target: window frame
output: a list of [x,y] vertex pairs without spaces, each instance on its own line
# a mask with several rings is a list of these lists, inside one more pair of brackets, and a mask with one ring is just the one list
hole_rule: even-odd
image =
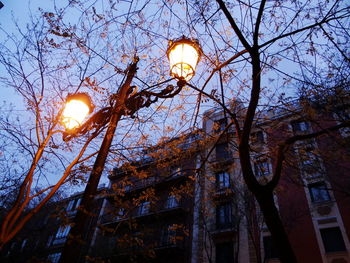
[[233,241],[225,241],[227,242],[217,243],[215,245],[215,262],[220,263],[227,263],[234,262],[234,245]]
[[175,195],[169,194],[166,201],[166,205],[165,207],[166,209],[170,209],[174,208],[179,207],[179,203],[178,200],[177,200]]
[[216,174],[216,189],[219,190],[226,189],[230,187],[231,185],[230,174],[226,171],[222,171],[217,173]]
[[61,256],[61,252],[55,252],[57,253],[52,253],[48,255],[47,259],[52,263],[58,263]]
[[[308,184],[308,188],[310,196],[311,202],[314,203],[322,203],[331,201],[331,197],[329,192],[328,189],[327,185],[324,181],[320,181],[318,182],[313,182],[315,183]],[[322,198],[320,198],[318,197],[322,196]]]
[[174,177],[178,177],[182,175],[182,167],[180,166],[172,166],[170,169],[170,176],[174,178]]
[[231,155],[231,152],[229,147],[229,143],[225,142],[226,143],[220,143],[215,145],[215,153],[216,161],[221,161],[229,159]]
[[78,197],[80,198],[75,198],[70,200],[67,206],[66,210],[67,212],[71,212],[75,211],[78,207],[80,205],[81,201],[82,198]]
[[150,201],[143,201],[145,202],[141,202],[138,208],[137,214],[140,216],[149,214],[150,212]]
[[279,252],[276,246],[274,241],[273,240],[271,235],[266,235],[262,237],[263,246],[264,254],[264,258],[267,259],[275,259],[279,257]]
[[177,232],[175,228],[174,230],[174,225],[168,225],[164,226],[161,232],[161,245],[164,246],[174,245],[176,244],[176,240]]
[[222,229],[231,228],[233,224],[233,215],[232,202],[228,202],[224,203],[221,203],[216,206],[216,225],[217,229]]
[[[336,227],[323,228],[319,229],[324,249],[326,253],[329,253],[346,251],[346,246],[344,240],[343,234],[338,226],[334,226]],[[333,239],[336,237],[338,240]],[[329,238],[328,240],[326,239]]]
[[293,120],[295,121],[291,121],[291,125],[292,129],[295,134],[300,133],[310,132],[311,130],[311,126],[310,122],[306,121],[307,120]]
[[228,119],[224,117],[220,119],[214,121],[214,132],[220,132],[224,131],[228,124]]
[[262,157],[264,158],[257,158],[254,162],[254,173],[257,178],[265,177],[271,175],[271,171],[270,162],[268,158]]
[[70,225],[63,225],[58,228],[58,229],[55,236],[54,237],[51,242],[51,245],[56,245],[60,244],[65,243],[66,240],[69,234],[71,227]]
[[264,131],[260,130],[256,131],[251,133],[251,140],[253,144],[264,144],[266,139],[265,140],[265,135]]
[[[349,119],[350,117],[350,107],[338,107],[337,109],[336,107],[334,114],[333,114],[335,121],[339,124]],[[350,127],[344,127],[340,129],[339,128],[339,132],[342,137],[346,137],[345,138],[350,136]]]

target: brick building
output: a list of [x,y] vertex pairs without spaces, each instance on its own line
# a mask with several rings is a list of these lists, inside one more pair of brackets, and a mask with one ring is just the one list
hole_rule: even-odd
[[[275,201],[299,263],[316,262],[330,263],[341,262],[350,262],[350,245],[349,241],[350,221],[350,179],[349,175],[350,161],[350,135],[348,128],[328,132],[324,135],[296,142],[289,150],[280,182],[275,192]],[[202,250],[203,262],[260,262],[277,262],[278,254],[256,202],[245,188],[242,181],[234,128],[229,128],[223,136],[207,147],[207,151],[212,150],[202,183],[204,194],[202,204],[206,213],[206,230],[209,234],[203,239]],[[260,112],[251,135],[251,161],[256,177],[261,184],[268,182],[272,175],[274,167],[274,154],[277,144],[292,136],[315,133],[323,129],[334,126],[350,119],[348,106],[334,101],[332,107],[303,101],[291,103],[289,110],[271,109]],[[218,137],[230,121],[222,111],[207,111],[203,121],[203,129],[207,136]]]
[[[3,250],[0,259],[1,262],[15,263],[26,262],[48,262],[57,263],[59,259],[71,227],[70,224],[76,213],[82,197],[82,193],[78,193],[59,201],[50,203],[41,209],[25,226],[20,232]],[[82,260],[87,253],[95,230],[98,217],[96,216],[91,218],[89,225],[85,233],[84,239],[86,242],[85,251],[82,252]],[[101,188],[95,202],[95,209],[94,213],[98,216],[102,206],[105,188]]]
[[[257,203],[246,188],[243,181],[238,157],[235,130],[230,120],[222,111],[213,109],[204,113],[202,134],[188,134],[147,149],[129,162],[115,168],[109,177],[110,183],[107,194],[99,197],[96,211],[99,215],[90,225],[86,233],[90,248],[82,253],[82,259],[87,255],[102,262],[138,262],[245,263],[278,262],[278,252],[263,219]],[[299,263],[341,263],[350,262],[350,176],[350,133],[347,127],[312,138],[296,142],[288,150],[281,180],[275,192],[275,201]],[[329,105],[302,101],[292,103],[282,111],[278,108],[263,110],[259,113],[251,134],[251,163],[259,183],[264,184],[270,180],[273,172],[276,145],[290,136],[314,133],[349,120],[349,107],[335,101]],[[32,221],[9,247],[5,262],[25,262],[29,258],[46,259],[56,263],[69,230],[69,218],[74,215],[74,210],[79,204],[79,194],[46,209]],[[69,215],[65,225],[60,218],[62,214]],[[244,107],[236,107],[236,112],[244,112]]]
[[93,249],[92,256],[107,260],[118,262],[191,262],[193,223],[193,215],[195,188],[195,176],[197,161],[197,151],[195,145],[195,135],[190,134],[167,142],[152,149],[148,149],[138,161],[127,163],[120,167],[115,169],[109,177],[110,181],[110,192],[104,203],[100,218],[100,225]]

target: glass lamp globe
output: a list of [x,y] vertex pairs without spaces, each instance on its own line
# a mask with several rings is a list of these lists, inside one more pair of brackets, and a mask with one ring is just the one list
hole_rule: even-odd
[[72,130],[80,126],[88,115],[92,112],[93,108],[93,106],[90,97],[85,93],[77,93],[75,94],[70,94],[67,96],[65,108],[64,107],[62,118],[62,122],[66,129],[68,130]]
[[169,41],[167,53],[170,65],[170,75],[174,77],[179,80],[183,80],[188,81],[194,76],[196,67],[199,61],[200,57],[202,53],[201,48],[197,40],[192,40],[183,36],[177,40]]

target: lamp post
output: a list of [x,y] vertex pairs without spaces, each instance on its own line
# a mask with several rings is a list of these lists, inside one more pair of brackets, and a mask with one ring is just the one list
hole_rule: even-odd
[[[84,96],[82,93],[68,96],[66,108],[63,113],[63,122],[66,127],[66,133],[62,136],[65,141],[85,133],[93,128],[97,132],[108,123],[108,126],[83,194],[82,199],[67,240],[61,255],[60,262],[65,263],[77,263],[81,258],[83,250],[84,234],[92,213],[93,213],[93,204],[97,191],[98,186],[111,144],[119,121],[123,115],[127,115],[131,116],[141,108],[148,107],[160,98],[171,98],[178,94],[190,79],[194,76],[196,67],[201,55],[201,49],[197,41],[183,37],[174,41],[170,41],[167,53],[170,63],[170,73],[177,81],[177,87],[169,85],[159,92],[145,91],[141,91],[133,95],[133,89],[131,83],[137,71],[138,58],[135,58],[132,64],[128,67],[125,81],[119,89],[117,93],[111,96],[110,101],[111,106],[101,109],[93,115],[83,124],[79,126],[85,118],[82,115],[91,113],[93,107],[91,101],[86,94]],[[171,79],[164,82],[163,83],[169,82]]]

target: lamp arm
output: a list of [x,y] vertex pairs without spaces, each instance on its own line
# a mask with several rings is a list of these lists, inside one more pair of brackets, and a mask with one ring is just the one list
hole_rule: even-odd
[[108,107],[105,107],[101,109],[95,113],[81,126],[75,129],[70,132],[63,132],[63,139],[64,141],[68,141],[72,139],[73,138],[78,137],[85,134],[89,131],[95,128],[95,132],[99,130],[109,122],[111,115],[111,106]]
[[[130,118],[135,118],[134,114],[140,109],[145,107],[149,107],[153,103],[157,102],[159,98],[165,99],[167,98],[171,98],[177,95],[187,83],[184,79],[177,81],[177,86],[167,85],[164,89],[159,92],[154,92],[146,90],[141,91],[132,95],[126,100],[125,105],[125,109],[122,115],[128,115],[132,117]],[[101,109],[94,114],[81,126],[75,129],[70,132],[63,132],[63,140],[68,141],[73,138],[81,136],[85,134],[93,129],[95,129],[94,133],[97,133],[103,127],[109,123],[111,116],[112,107],[108,106]],[[135,91],[136,87],[135,85],[129,89],[128,93],[131,94]],[[111,106],[115,101],[116,97],[114,95],[111,99]],[[170,80],[163,82],[164,84]]]
[[177,86],[169,85],[165,88],[159,92],[153,92],[145,90],[139,92],[132,96],[125,102],[126,110],[123,115],[128,115],[132,117],[130,118],[135,118],[134,114],[140,109],[146,107],[148,107],[153,103],[157,102],[159,98],[164,98],[162,99],[171,98],[177,95],[182,89],[184,85],[185,84],[181,83],[179,81]]

